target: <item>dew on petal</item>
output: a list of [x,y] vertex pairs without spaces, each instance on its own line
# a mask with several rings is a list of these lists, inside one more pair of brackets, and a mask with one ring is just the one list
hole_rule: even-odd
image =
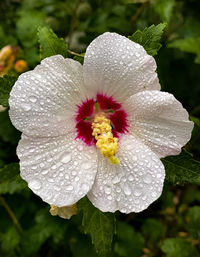
[[40,189],[42,185],[40,181],[38,180],[31,180],[29,183],[29,187],[34,190],[39,190]]
[[144,177],[144,179],[143,179],[146,184],[150,184],[152,181],[152,176],[150,174],[146,174]]
[[68,185],[67,187],[66,185],[66,190],[68,191],[72,191],[73,190],[73,186],[72,185]]
[[127,183],[125,184],[124,185],[123,189],[125,194],[129,196],[130,194],[131,196],[131,190],[128,184]]
[[28,111],[31,110],[31,105],[29,104],[24,104],[26,103],[22,104],[22,109],[23,107],[24,111]]
[[70,152],[66,152],[62,154],[61,159],[60,161],[65,164],[69,162],[71,159],[71,153]]
[[37,100],[38,99],[34,96],[32,96],[29,98],[32,103],[35,103]]

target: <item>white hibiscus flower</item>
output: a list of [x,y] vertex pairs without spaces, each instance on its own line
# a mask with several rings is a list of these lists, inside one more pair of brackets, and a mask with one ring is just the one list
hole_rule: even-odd
[[164,167],[159,158],[169,155],[177,155],[190,138],[193,125],[188,119],[188,113],[176,99],[169,93],[161,92],[156,70],[156,64],[154,58],[148,55],[143,47],[116,33],[105,33],[98,37],[88,46],[85,56],[83,65],[76,61],[57,55],[44,59],[33,71],[29,71],[21,75],[12,89],[9,102],[10,106],[10,118],[15,127],[23,133],[17,149],[17,153],[20,160],[21,175],[28,183],[29,187],[47,203],[60,207],[73,204],[86,195],[93,204],[102,211],[114,212],[118,210],[125,213],[139,212],[145,209],[161,195],[165,174]]

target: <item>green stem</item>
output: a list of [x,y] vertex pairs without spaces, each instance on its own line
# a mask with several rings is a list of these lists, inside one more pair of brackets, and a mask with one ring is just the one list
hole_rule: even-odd
[[144,2],[137,10],[135,14],[131,17],[131,21],[132,27],[134,27],[136,22],[145,9],[148,5],[149,3],[148,2]]
[[6,202],[4,198],[0,195],[0,202],[6,210],[7,211],[15,226],[19,233],[20,234],[22,235],[23,234],[23,230],[17,218],[11,209]]
[[80,54],[72,51],[70,50],[68,50],[69,53],[76,56],[84,58],[84,54]]

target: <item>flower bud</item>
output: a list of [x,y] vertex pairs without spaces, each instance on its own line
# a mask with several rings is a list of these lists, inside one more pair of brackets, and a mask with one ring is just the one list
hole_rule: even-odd
[[10,45],[6,45],[8,46],[3,47],[0,52],[0,65],[3,65],[11,56],[13,52],[12,47]]
[[90,4],[86,2],[85,3],[81,3],[78,7],[76,13],[77,16],[79,20],[83,21],[87,19],[91,14],[92,10]]
[[17,55],[18,55],[19,49],[18,47],[13,47],[9,45],[8,45],[4,47],[0,50],[0,77],[1,77],[8,73],[9,71],[13,66],[13,64],[15,60]]
[[15,64],[14,69],[19,73],[21,73],[27,70],[28,68],[27,62],[24,60],[18,60]]

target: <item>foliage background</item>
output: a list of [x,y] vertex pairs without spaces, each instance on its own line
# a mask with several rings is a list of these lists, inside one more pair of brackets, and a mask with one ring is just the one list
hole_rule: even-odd
[[[22,55],[31,70],[40,60],[39,44],[37,35],[39,26],[45,26],[53,29],[57,36],[65,39],[68,43],[68,49],[82,54],[90,42],[97,36],[106,31],[113,31],[126,36],[130,36],[138,29],[142,30],[146,27],[163,22],[169,23],[162,37],[162,47],[155,57],[158,65],[158,73],[163,91],[172,92],[189,112],[195,124],[191,141],[184,147],[192,156],[185,151],[178,157],[169,157],[162,161],[166,167],[167,177],[162,197],[141,213],[125,215],[118,212],[114,214],[103,214],[96,209],[85,199],[80,202],[78,215],[72,217],[70,221],[49,215],[49,207],[29,190],[26,184],[19,176],[18,160],[15,151],[20,134],[10,123],[7,111],[0,112],[0,256],[46,256],[51,257],[55,256],[92,257],[98,256],[147,257],[200,257],[200,167],[199,163],[200,157],[200,65],[200,22],[199,18],[200,4],[199,0],[156,0],[152,1],[144,0],[90,0],[86,1],[76,0],[5,0],[0,2],[0,48],[6,45],[20,46]],[[4,85],[8,91],[10,79],[5,77],[0,82],[0,94],[2,94]],[[40,46],[46,47],[46,39],[48,35],[39,31]],[[68,56],[82,61],[83,57],[78,57],[68,52]],[[10,71],[16,76],[16,72]],[[98,225],[103,222],[103,226]]]

